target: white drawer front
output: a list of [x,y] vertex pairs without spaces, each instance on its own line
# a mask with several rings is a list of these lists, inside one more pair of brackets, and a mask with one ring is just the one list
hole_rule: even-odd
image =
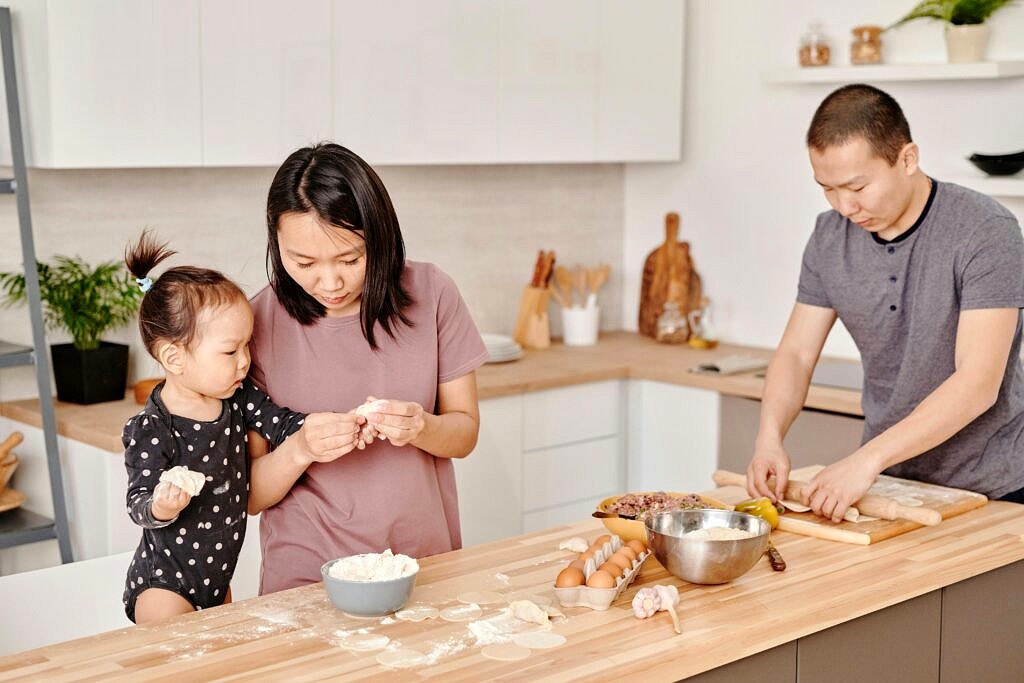
[[523,431],[523,446],[526,451],[545,448],[618,434],[620,430],[621,410],[621,386],[619,381],[611,380],[531,393],[524,396]]
[[[557,507],[522,514],[522,525],[524,534],[558,525],[575,523],[587,520],[595,508],[594,501],[586,500]],[[598,534],[594,533],[588,540],[594,540]],[[609,491],[607,495],[612,495],[618,491]],[[602,494],[601,498],[608,497]]]
[[620,441],[618,436],[526,453],[523,457],[523,511],[533,511],[583,500],[594,506],[600,499],[600,495],[621,490],[623,475]]

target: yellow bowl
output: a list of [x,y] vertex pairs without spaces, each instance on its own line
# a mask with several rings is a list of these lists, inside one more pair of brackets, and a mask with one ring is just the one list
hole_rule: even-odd
[[[602,518],[602,521],[609,532],[618,535],[625,542],[636,540],[646,543],[647,539],[645,525],[643,521],[620,518]],[[691,495],[697,495],[706,506],[711,509],[732,509],[731,506],[712,498],[703,495],[673,492],[663,492],[672,496],[683,497]],[[607,498],[598,503],[597,510],[605,512],[620,498],[627,494],[619,494]],[[636,494],[651,494],[659,492],[630,492]]]

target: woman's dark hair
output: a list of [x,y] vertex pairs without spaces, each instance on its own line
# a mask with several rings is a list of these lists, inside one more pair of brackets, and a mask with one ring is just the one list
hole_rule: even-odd
[[294,151],[278,169],[269,189],[267,205],[267,267],[270,284],[283,307],[299,324],[308,325],[325,315],[325,307],[304,291],[286,271],[281,258],[278,237],[279,219],[286,213],[313,213],[326,224],[360,233],[365,242],[366,252],[365,280],[360,312],[363,335],[373,349],[378,349],[374,336],[374,325],[378,323],[393,338],[398,321],[411,327],[412,322],[403,312],[414,300],[401,286],[400,278],[405,265],[405,248],[397,217],[387,191],[379,177],[365,161],[348,149],[333,143],[322,143]]
[[842,145],[857,137],[862,137],[869,143],[876,155],[884,159],[892,166],[897,162],[900,150],[912,140],[909,125],[898,103],[883,90],[864,84],[853,84],[839,88],[826,97],[818,107],[807,132],[806,141],[808,146],[820,152],[830,147]]
[[160,341],[180,344],[188,348],[197,337],[199,313],[204,309],[247,300],[243,291],[233,282],[217,271],[189,266],[180,266],[169,269],[156,279],[150,281],[149,274],[153,268],[176,252],[158,242],[145,230],[137,243],[125,248],[125,263],[128,269],[139,281],[145,292],[139,312],[139,330],[147,351],[156,359],[156,344]]

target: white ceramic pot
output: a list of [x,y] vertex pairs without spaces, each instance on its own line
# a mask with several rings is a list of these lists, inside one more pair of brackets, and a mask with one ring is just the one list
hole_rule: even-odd
[[957,25],[948,24],[945,29],[945,34],[948,59],[950,63],[975,62],[984,60],[989,31],[987,24]]

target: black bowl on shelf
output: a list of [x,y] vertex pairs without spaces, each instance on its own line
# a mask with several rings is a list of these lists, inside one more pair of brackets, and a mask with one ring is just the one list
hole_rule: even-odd
[[994,176],[1009,176],[1017,173],[1024,169],[1024,150],[1019,152],[999,155],[991,155],[975,153],[968,157],[969,161],[986,174]]

